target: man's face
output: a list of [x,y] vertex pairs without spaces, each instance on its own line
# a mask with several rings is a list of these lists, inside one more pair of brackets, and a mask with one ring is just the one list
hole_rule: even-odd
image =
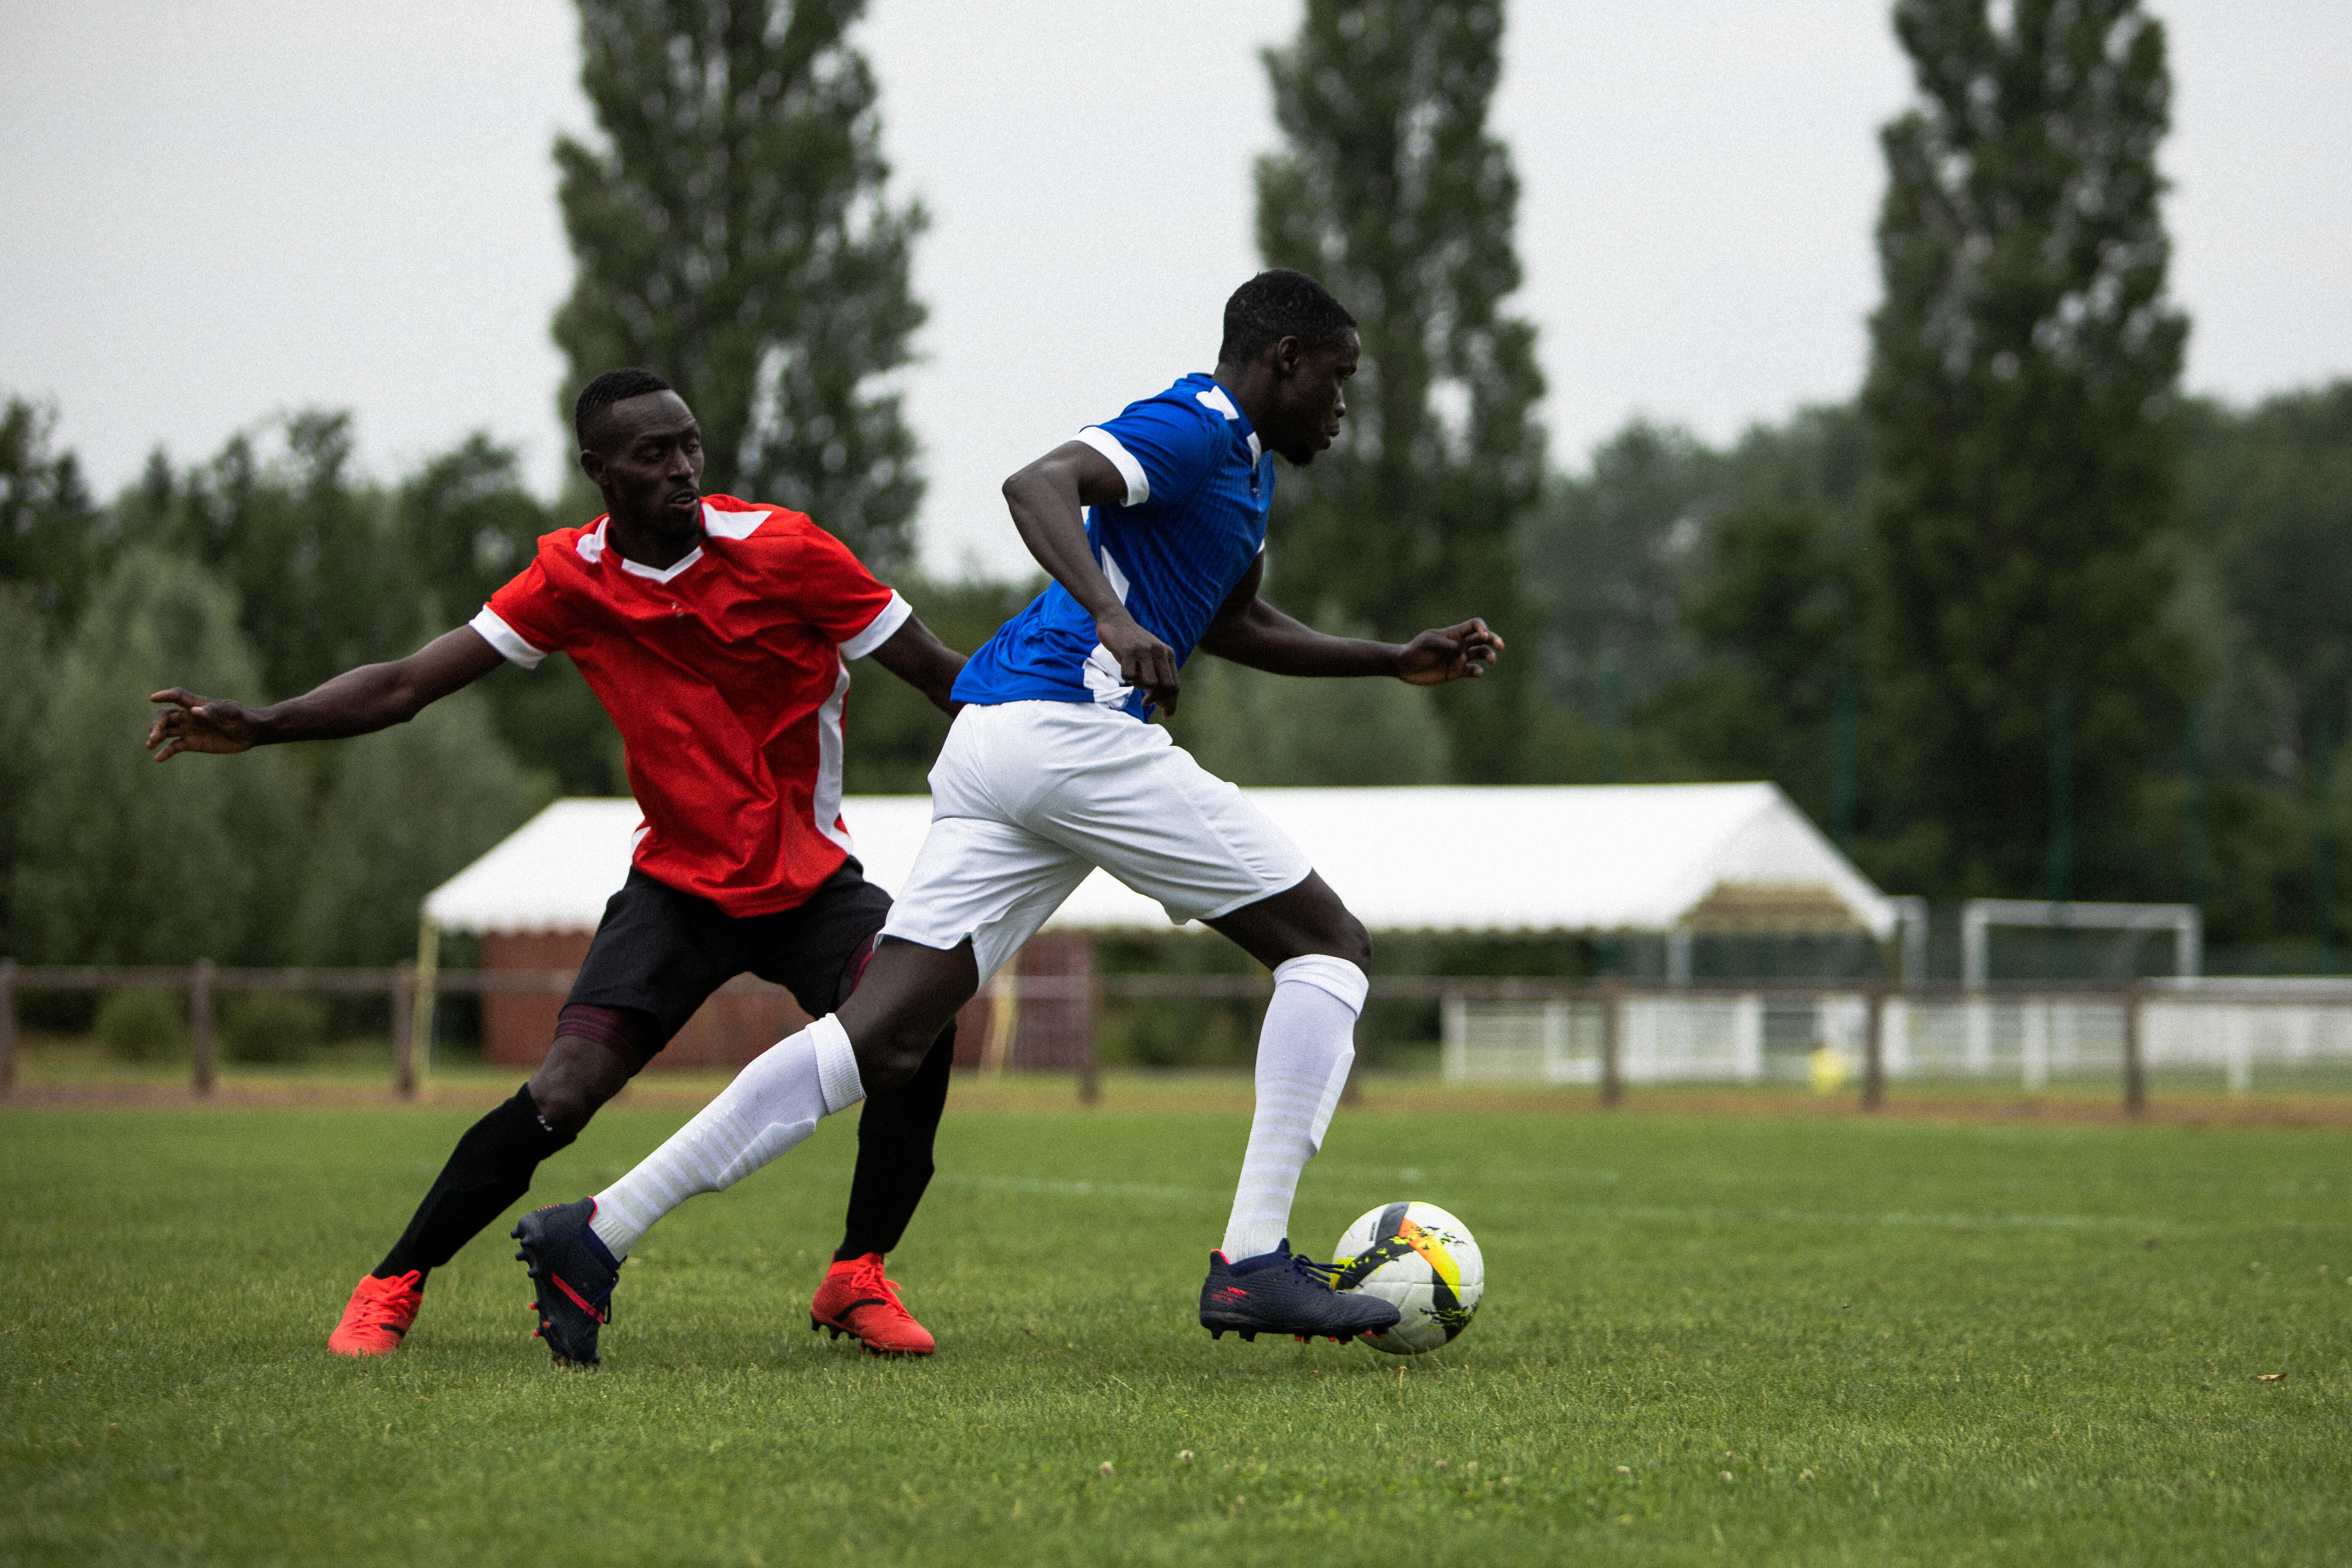
[[673,391],[662,391],[620,401],[604,410],[589,433],[589,444],[580,456],[583,472],[603,491],[608,509],[617,519],[663,533],[678,533],[700,529],[700,483],[705,461],[698,426],[684,401]]
[[1286,340],[1277,350],[1277,362],[1284,372],[1271,429],[1260,433],[1265,444],[1297,466],[1305,466],[1337,439],[1346,411],[1344,384],[1357,373],[1360,352],[1358,333],[1349,329],[1339,342],[1313,351],[1295,347],[1296,340]]

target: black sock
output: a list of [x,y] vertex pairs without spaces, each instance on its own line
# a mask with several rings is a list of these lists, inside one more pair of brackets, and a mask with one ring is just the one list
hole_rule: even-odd
[[541,1119],[526,1086],[467,1129],[416,1210],[407,1228],[373,1274],[380,1279],[438,1267],[527,1191],[538,1163],[574,1142],[576,1134],[556,1132]]
[[887,1253],[897,1247],[933,1174],[932,1144],[943,1111],[953,1059],[955,1030],[952,1021],[935,1042],[915,1076],[898,1088],[867,1097],[859,1124],[858,1147],[843,1242],[834,1259],[844,1262],[870,1253]]

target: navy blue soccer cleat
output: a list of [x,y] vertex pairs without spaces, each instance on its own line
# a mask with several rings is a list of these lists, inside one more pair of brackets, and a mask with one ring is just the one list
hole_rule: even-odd
[[1363,1334],[1379,1335],[1400,1321],[1398,1308],[1378,1298],[1334,1290],[1329,1268],[1292,1254],[1286,1237],[1276,1251],[1232,1263],[1222,1251],[1213,1252],[1200,1302],[1200,1322],[1216,1339],[1230,1330],[1250,1342],[1262,1332],[1289,1334],[1304,1342],[1321,1336],[1341,1342]]
[[595,1208],[593,1197],[567,1205],[541,1208],[524,1215],[510,1234],[520,1244],[517,1258],[526,1263],[539,1298],[532,1303],[541,1320],[535,1333],[545,1340],[558,1365],[597,1365],[599,1331],[611,1321],[610,1298],[617,1278],[617,1262],[588,1228]]

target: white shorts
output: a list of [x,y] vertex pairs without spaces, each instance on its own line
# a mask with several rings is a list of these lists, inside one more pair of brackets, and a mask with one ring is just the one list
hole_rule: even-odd
[[1089,703],[1029,700],[965,708],[957,718],[930,774],[933,820],[905,885],[898,890],[883,933],[947,951],[970,937],[983,982],[1011,958],[1097,866],[1163,907],[1174,923],[1219,917],[1297,885],[1312,871],[1306,856],[1233,784],[1210,774],[1160,727]]

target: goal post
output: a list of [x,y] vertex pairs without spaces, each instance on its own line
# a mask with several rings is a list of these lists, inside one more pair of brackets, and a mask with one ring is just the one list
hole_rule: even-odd
[[1996,926],[2039,928],[2052,930],[2100,930],[2128,933],[2172,932],[2176,972],[2180,978],[2194,979],[2200,973],[2202,952],[2201,914],[2197,905],[1979,899],[1966,901],[1962,910],[1963,979],[1969,989],[1981,989],[1990,979],[1990,931]]

